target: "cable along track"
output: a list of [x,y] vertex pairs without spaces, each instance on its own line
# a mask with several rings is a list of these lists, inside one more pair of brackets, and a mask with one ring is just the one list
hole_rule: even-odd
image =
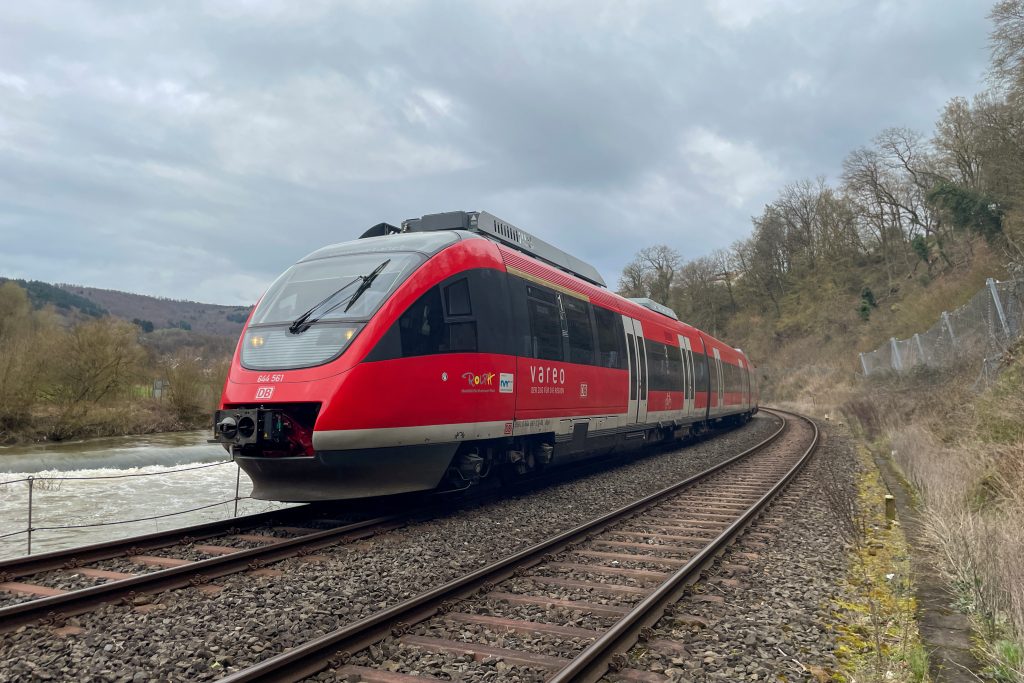
[[433,680],[431,674],[451,675],[473,661],[501,661],[507,675],[518,675],[521,680],[595,681],[624,663],[624,655],[646,628],[653,625],[712,561],[794,478],[818,445],[818,429],[810,420],[790,413],[791,420],[772,410],[784,421],[780,429],[759,444],[699,474],[406,601],[220,679],[228,683],[301,680],[330,668],[338,680],[389,682]]

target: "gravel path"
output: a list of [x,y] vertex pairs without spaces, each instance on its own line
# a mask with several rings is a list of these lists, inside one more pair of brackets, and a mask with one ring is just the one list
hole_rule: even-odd
[[600,473],[518,497],[498,501],[393,531],[358,543],[325,549],[312,556],[295,558],[271,566],[283,576],[233,575],[216,580],[221,589],[212,596],[193,588],[157,595],[151,604],[134,608],[112,605],[67,621],[83,631],[63,638],[52,638],[50,626],[32,625],[0,637],[0,682],[49,676],[54,680],[209,680],[251,664],[404,599],[601,514],[627,500],[638,498],[701,470],[757,442],[775,429],[773,418],[762,416],[740,429],[678,451],[654,454]]

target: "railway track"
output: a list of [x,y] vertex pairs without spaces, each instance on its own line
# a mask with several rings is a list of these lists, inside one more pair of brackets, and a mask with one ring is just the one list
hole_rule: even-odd
[[[268,565],[291,557],[309,555],[329,546],[355,542],[402,526],[418,519],[429,519],[450,510],[452,501],[463,503],[486,499],[492,492],[483,491],[474,497],[425,496],[401,499],[410,504],[398,514],[404,503],[374,504],[371,509],[343,506],[306,505],[26,557],[0,561],[0,634],[34,621],[45,620],[58,624],[70,617],[109,603],[178,588],[205,584],[225,575],[247,571],[271,575]],[[609,466],[612,460],[584,463],[559,470],[512,487],[507,493],[521,493]]]
[[409,513],[359,518],[354,521],[334,518],[308,505],[121,540],[0,562],[0,593],[12,603],[0,608],[0,633],[39,619],[70,616],[125,597],[205,583],[214,578],[241,571],[261,571],[267,564],[336,544],[355,541],[404,524],[410,517]]
[[[448,663],[463,667],[472,662],[501,660],[507,673],[526,681],[595,681],[624,666],[624,654],[699,577],[702,570],[756,518],[796,475],[818,444],[818,430],[811,420],[790,414],[778,431],[759,444],[699,474],[399,604],[220,679],[229,683],[302,680],[328,669],[335,680],[393,683],[428,679]],[[649,672],[618,670],[620,680],[657,680]],[[648,642],[651,647],[672,645]]]

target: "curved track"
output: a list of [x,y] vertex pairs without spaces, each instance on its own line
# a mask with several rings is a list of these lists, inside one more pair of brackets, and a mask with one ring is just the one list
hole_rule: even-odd
[[[425,679],[399,670],[368,646],[387,640],[390,647],[479,660],[496,657],[519,669],[524,680],[594,681],[616,666],[646,626],[652,625],[712,560],[783,490],[813,453],[818,441],[818,429],[810,420],[793,414],[776,433],[758,445],[695,476],[367,618],[221,679],[227,681],[297,681],[330,667],[340,679],[390,682]],[[520,648],[497,647],[486,642],[493,631],[527,634]],[[557,657],[531,650],[529,639],[548,638],[565,646]],[[604,620],[602,628],[581,628],[565,621],[565,614],[587,614]],[[570,599],[550,598],[551,586],[572,594]],[[613,600],[593,601],[597,595]]]

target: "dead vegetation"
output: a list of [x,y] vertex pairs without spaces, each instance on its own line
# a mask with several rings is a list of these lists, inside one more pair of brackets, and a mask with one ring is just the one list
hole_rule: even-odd
[[137,325],[112,318],[90,319],[69,327],[61,324],[51,310],[33,311],[25,290],[13,282],[0,283],[0,444],[28,440],[62,440],[79,437],[146,433],[204,426],[218,398],[226,373],[228,355],[210,355],[205,349],[187,348],[167,356],[141,343],[142,332]]

